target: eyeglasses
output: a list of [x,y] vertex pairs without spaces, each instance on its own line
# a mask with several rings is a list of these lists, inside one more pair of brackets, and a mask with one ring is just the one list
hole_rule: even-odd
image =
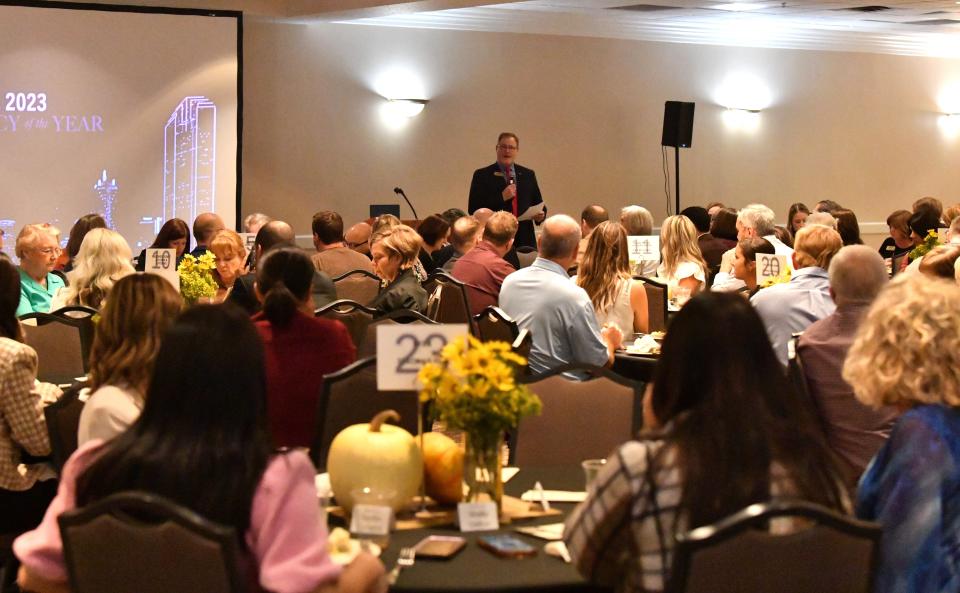
[[49,247],[47,248],[36,248],[35,250],[47,256],[52,255],[58,255],[58,256],[62,253],[62,249],[58,247],[51,248]]
[[347,247],[351,249],[356,249],[356,248],[366,244],[370,241],[356,242],[352,242],[346,241],[344,242]]
[[502,144],[498,144],[496,148],[506,151],[514,151],[518,150],[518,146],[506,145]]

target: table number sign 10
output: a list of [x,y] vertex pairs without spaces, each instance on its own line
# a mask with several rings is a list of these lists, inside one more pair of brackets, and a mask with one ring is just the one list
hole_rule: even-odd
[[761,285],[766,281],[779,278],[784,277],[789,273],[786,256],[775,254],[768,254],[758,253],[756,256],[756,276],[757,284]]
[[145,259],[145,272],[160,275],[169,281],[179,293],[180,287],[180,283],[176,261],[177,258],[176,249],[147,249]]
[[464,324],[447,324],[437,325],[417,323],[383,324],[377,327],[377,385],[379,390],[406,391],[420,389],[416,379],[418,373],[424,364],[437,359],[444,346],[453,339],[468,333],[468,326]]

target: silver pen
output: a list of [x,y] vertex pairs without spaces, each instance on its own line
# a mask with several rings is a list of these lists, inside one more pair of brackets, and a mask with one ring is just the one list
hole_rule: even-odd
[[534,490],[537,492],[543,511],[550,511],[550,505],[546,498],[544,489],[539,481],[537,481],[534,486]]

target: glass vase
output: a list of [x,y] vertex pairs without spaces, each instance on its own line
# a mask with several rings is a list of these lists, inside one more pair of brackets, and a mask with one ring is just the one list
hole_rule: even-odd
[[499,431],[493,433],[468,431],[465,439],[464,480],[466,488],[465,502],[495,502],[499,513],[501,507],[503,488],[501,469],[501,450],[503,443],[503,433]]

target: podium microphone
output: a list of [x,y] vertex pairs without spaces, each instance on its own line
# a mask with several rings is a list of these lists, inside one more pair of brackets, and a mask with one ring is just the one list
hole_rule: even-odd
[[403,197],[413,213],[415,219],[419,220],[417,213],[411,202],[407,197],[401,187],[394,187],[393,191]]

